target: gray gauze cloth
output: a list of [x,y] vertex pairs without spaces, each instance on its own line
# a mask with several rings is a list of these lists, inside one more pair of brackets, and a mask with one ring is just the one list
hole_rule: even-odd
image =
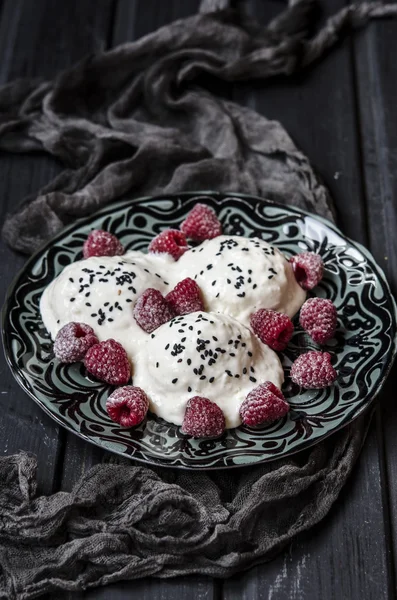
[[[310,38],[312,3],[306,0],[296,2],[265,27],[244,18],[220,0],[214,12],[214,2],[204,1],[199,14],[172,23],[137,41],[91,57],[64,72],[51,82],[18,80],[0,88],[0,149],[14,152],[47,151],[65,163],[66,169],[44,188],[36,198],[27,198],[15,214],[8,217],[3,229],[4,239],[15,249],[29,254],[72,219],[89,214],[117,197],[207,189],[253,193],[333,218],[328,193],[316,176],[307,158],[298,150],[281,125],[205,90],[207,78],[232,82],[292,73],[309,65],[334,43],[341,28],[362,26],[369,18],[397,14],[397,5],[361,4],[348,7],[329,20],[320,31]],[[331,507],[351,471],[362,446],[369,419],[360,419],[308,451],[263,465],[209,474],[138,466],[132,462],[121,465],[98,465],[83,475],[71,493],[60,492],[47,497],[37,496],[35,479],[36,459],[25,454],[0,458],[0,599],[29,599],[58,589],[73,590],[150,575],[168,577],[196,572],[224,578],[275,556],[295,535],[319,522]]]

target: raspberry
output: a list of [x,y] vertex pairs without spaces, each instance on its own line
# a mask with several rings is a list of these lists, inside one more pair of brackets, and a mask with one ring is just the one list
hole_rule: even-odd
[[166,295],[165,299],[172,308],[176,315],[184,315],[198,311],[204,311],[204,307],[200,288],[195,281],[190,278],[186,278],[177,284],[173,290]]
[[291,366],[290,375],[293,382],[304,388],[310,389],[314,389],[326,387],[332,384],[335,380],[337,375],[335,370],[331,364],[331,356],[328,352],[310,351],[297,358]]
[[56,357],[60,362],[67,363],[71,363],[83,360],[85,355],[91,346],[98,343],[98,339],[93,329],[87,324],[76,322],[70,322],[61,328],[57,333],[54,344],[54,352]]
[[181,231],[190,239],[197,241],[203,241],[208,239],[212,239],[222,234],[222,227],[220,222],[216,215],[215,211],[210,207],[203,204],[198,203],[194,207],[188,214],[186,218],[182,223],[180,227]]
[[111,419],[119,424],[123,427],[132,427],[141,423],[144,419],[147,413],[149,406],[149,401],[147,395],[141,388],[134,386],[127,386],[116,389],[109,397],[106,402],[106,409]]
[[189,248],[184,233],[177,230],[169,229],[162,232],[152,240],[148,248],[149,252],[158,253],[166,253],[171,255],[177,261]]
[[123,255],[125,251],[124,248],[116,236],[108,232],[101,230],[94,230],[89,235],[83,246],[83,254],[85,259],[94,256],[110,256]]
[[309,298],[303,305],[300,312],[300,316],[299,320],[301,325],[309,334],[315,343],[322,344],[332,338],[335,332],[337,323],[337,313],[336,308],[331,300],[320,298]]
[[196,438],[213,437],[219,437],[225,431],[225,418],[221,409],[213,402],[206,398],[195,396],[188,401],[182,427],[182,432]]
[[172,307],[168,304],[166,300],[158,290],[151,288],[147,288],[138,299],[135,305],[133,315],[136,321],[141,328],[149,334],[163,324],[169,321],[175,316]]
[[290,262],[292,265],[296,280],[304,290],[311,290],[319,283],[323,276],[323,262],[320,255],[312,252],[303,252],[305,253],[298,254],[290,258]]
[[265,423],[270,423],[284,416],[289,410],[289,406],[284,397],[280,389],[271,382],[267,381],[253,389],[247,396],[240,407],[240,416],[244,424],[250,426],[256,426]]
[[286,314],[269,309],[260,309],[251,315],[250,323],[253,330],[260,340],[274,350],[279,351],[284,350],[292,336],[294,328],[292,322]]
[[131,373],[130,364],[126,353],[122,345],[113,339],[109,339],[103,342],[100,342],[92,346],[85,355],[84,363],[87,371],[99,379],[111,385],[121,385],[125,384],[129,381]]

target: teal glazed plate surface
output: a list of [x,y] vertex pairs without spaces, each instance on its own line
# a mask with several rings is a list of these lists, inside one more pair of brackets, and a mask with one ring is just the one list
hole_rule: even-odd
[[[383,272],[366,249],[348,239],[332,224],[291,207],[278,205],[260,198],[236,194],[227,195],[211,192],[198,192],[114,203],[97,213],[65,229],[29,260],[10,288],[2,313],[2,334],[6,358],[18,383],[56,422],[85,439],[107,450],[147,463],[190,469],[228,468],[265,462],[296,452],[318,442],[350,422],[366,410],[380,390],[391,367],[396,351],[396,306]],[[177,227],[198,200],[215,207],[222,222],[225,234],[259,237],[276,246],[287,256],[307,250],[319,252],[325,264],[325,276],[314,294],[332,299],[338,310],[338,326],[335,337],[323,348],[331,353],[338,376],[336,384],[326,389],[302,391],[289,380],[290,365],[297,356],[310,349],[319,349],[304,332],[295,317],[295,333],[286,351],[281,355],[286,377],[283,391],[292,409],[286,417],[260,429],[241,427],[230,430],[217,440],[194,440],[183,435],[178,427],[150,414],[144,423],[134,429],[123,429],[109,419],[105,409],[105,402],[112,388],[87,376],[82,364],[62,365],[54,357],[51,340],[43,325],[39,310],[39,300],[44,289],[67,265],[82,257],[82,244],[92,229],[105,229],[117,235],[127,250],[146,250],[151,239],[163,229]]]

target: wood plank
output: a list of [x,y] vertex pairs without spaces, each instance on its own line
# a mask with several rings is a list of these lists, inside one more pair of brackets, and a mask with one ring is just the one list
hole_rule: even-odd
[[[397,293],[397,154],[397,116],[395,106],[397,66],[390,49],[394,48],[397,31],[397,22],[394,20],[374,22],[354,40],[354,61],[358,85],[359,122],[362,141],[362,158],[364,173],[369,229],[370,248],[379,265],[383,268],[390,284],[395,298]],[[390,561],[394,567],[389,570],[389,587],[396,594],[397,584],[397,445],[396,441],[397,419],[394,399],[397,382],[397,365],[394,365],[384,390],[381,395],[381,412],[378,418],[378,428],[384,435],[384,443],[382,459],[385,514],[391,546]]]
[[[224,584],[224,600],[292,599],[299,600],[318,598],[356,600],[361,599],[390,598],[388,583],[388,551],[383,514],[381,467],[381,445],[374,422],[357,466],[330,515],[315,528],[296,539],[290,548],[269,564],[261,565],[242,575],[234,577]],[[268,117],[279,119],[300,147],[310,158],[332,193],[337,207],[339,224],[348,236],[367,244],[366,218],[360,169],[360,141],[356,131],[356,112],[349,42],[345,42],[329,54],[320,64],[304,74],[272,83],[256,84],[254,94],[250,83],[235,97]],[[280,10],[278,3],[256,1],[250,3],[251,12],[263,22]],[[345,4],[342,0],[321,3],[327,13],[332,13]],[[371,577],[363,577],[362,573],[370,573]]]
[[[200,600],[217,600],[220,596],[220,583],[209,578],[197,576],[190,576],[170,580],[152,579],[148,578],[129,582],[121,582],[82,593],[66,595],[64,599],[73,600],[106,600],[110,598],[120,600],[127,598],[131,600],[173,600],[177,597],[181,600],[190,600],[193,596]],[[142,3],[135,0],[119,0],[117,4],[112,37],[112,46],[136,39],[178,18],[184,17],[196,12],[200,0],[167,0],[167,2],[158,2],[158,0],[146,0]],[[101,450],[68,433],[67,438],[61,488],[70,489],[83,472],[95,464],[102,462],[123,463],[130,464],[130,461]]]
[[[21,0],[3,0],[0,18],[0,85],[17,77],[52,77],[61,69],[70,65],[88,52],[104,47],[108,31],[108,20],[111,3],[107,0],[99,6],[94,0],[76,0],[66,3],[55,3],[50,0],[40,0],[26,3]],[[9,454],[23,450],[35,453],[38,458],[39,468],[38,472],[39,492],[50,493],[56,486],[63,446],[64,432],[22,391],[14,380],[3,358],[0,365],[2,384],[0,420],[0,452]],[[1,219],[29,194],[33,194],[62,169],[57,162],[43,155],[26,156],[2,154],[0,172]],[[0,283],[2,295],[17,272],[25,262],[25,258],[16,255],[1,242],[0,247]]]

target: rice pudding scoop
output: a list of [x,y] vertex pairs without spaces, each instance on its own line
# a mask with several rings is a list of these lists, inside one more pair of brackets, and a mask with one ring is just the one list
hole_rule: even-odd
[[214,239],[206,241],[199,246],[186,252],[178,261],[178,267],[181,272],[181,278],[189,276],[196,281],[203,293],[205,305],[208,310],[232,316],[248,327],[251,314],[262,308],[273,309],[293,317],[305,300],[306,294],[296,280],[291,265],[280,251],[259,238],[245,238],[237,236],[220,236]]
[[260,342],[250,330],[232,317],[214,313],[196,312],[187,315],[176,317],[153,332],[141,350],[135,366],[134,385],[144,388],[150,400],[150,410],[164,419],[177,425],[181,425],[189,398],[196,396],[206,397],[217,404],[224,412],[227,428],[232,428],[241,424],[239,409],[247,394],[264,381],[271,381],[280,389],[284,379],[282,366],[276,353]]

